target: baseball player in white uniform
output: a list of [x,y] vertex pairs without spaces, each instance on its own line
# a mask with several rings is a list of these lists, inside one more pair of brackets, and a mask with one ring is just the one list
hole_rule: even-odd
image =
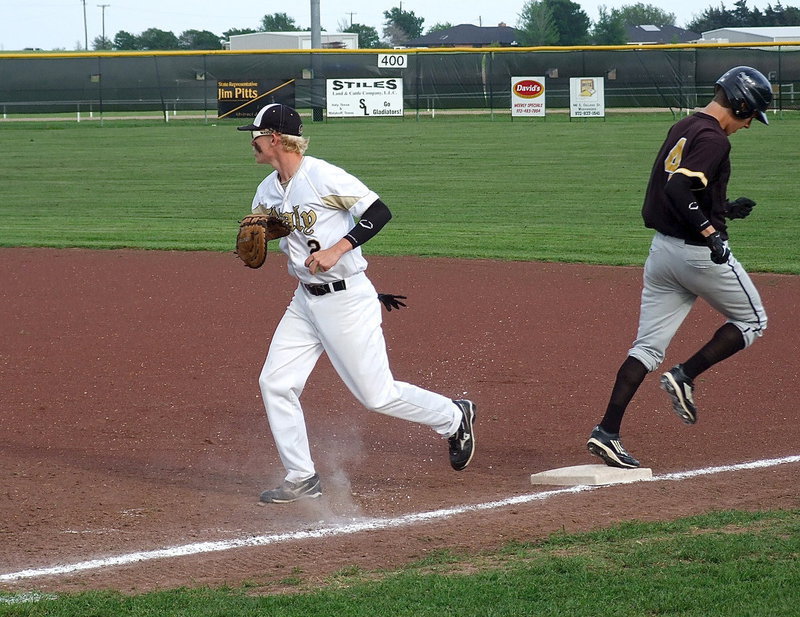
[[381,302],[365,272],[367,265],[360,247],[390,220],[391,214],[378,195],[349,173],[320,159],[304,155],[309,140],[302,137],[302,122],[297,111],[285,105],[272,103],[259,111],[253,123],[237,129],[251,132],[255,161],[275,168],[259,185],[252,203],[252,212],[281,216],[292,226],[292,232],[280,240],[280,248],[288,257],[288,269],[300,282],[273,336],[259,382],[272,434],[287,475],[280,487],[262,492],[260,500],[266,503],[286,503],[322,495],[320,479],[311,456],[300,395],[309,376],[323,351],[350,391],[367,409],[429,426],[448,440],[451,467],[462,471],[473,458],[475,443],[473,425],[477,405],[466,399],[455,400],[394,379],[389,364],[382,328]]

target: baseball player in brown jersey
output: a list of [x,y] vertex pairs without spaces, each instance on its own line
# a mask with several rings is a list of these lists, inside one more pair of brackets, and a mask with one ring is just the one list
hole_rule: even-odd
[[769,124],[765,113],[772,99],[771,85],[764,75],[751,67],[739,66],[729,70],[716,81],[714,98],[707,106],[673,125],[655,160],[648,185],[642,212],[646,226],[656,231],[644,269],[639,326],[636,340],[618,371],[605,414],[591,434],[587,444],[588,450],[610,466],[635,469],[640,464],[621,444],[619,432],[625,410],[647,374],[656,370],[663,361],[666,349],[697,298],[701,297],[727,319],[703,347],[685,362],[662,374],[660,384],[670,397],[673,411],[687,424],[695,424],[698,412],[694,400],[694,379],[710,367],[752,344],[766,329],[767,319],[759,294],[747,273],[733,255],[728,244],[726,219],[745,218],[756,203],[744,197],[728,202],[727,186],[731,170],[729,136],[743,128],[749,128],[753,119]]

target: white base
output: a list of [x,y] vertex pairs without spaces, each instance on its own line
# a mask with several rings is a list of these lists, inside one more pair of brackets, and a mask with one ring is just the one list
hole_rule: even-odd
[[566,486],[589,485],[602,485],[635,482],[652,478],[652,470],[648,468],[624,469],[611,467],[601,464],[593,464],[565,467],[532,474],[530,478],[531,484],[541,484]]

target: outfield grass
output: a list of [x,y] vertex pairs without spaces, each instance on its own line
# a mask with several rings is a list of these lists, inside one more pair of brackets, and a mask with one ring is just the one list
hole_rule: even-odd
[[370,572],[354,568],[344,568],[313,589],[305,588],[301,571],[274,586],[250,582],[233,589],[183,589],[132,596],[106,592],[87,592],[12,604],[13,595],[0,595],[0,615],[35,617],[136,616],[174,615],[200,617],[240,617],[260,615],[287,617],[343,616],[352,617],[534,616],[539,617],[653,617],[760,617],[794,615],[800,598],[800,510],[753,513],[721,512],[664,523],[624,523],[599,532],[555,535],[534,543],[510,545],[499,551],[474,555],[439,552],[400,570]]
[[[611,115],[605,120],[571,121],[563,114],[541,119],[512,119],[507,116],[445,116],[399,119],[306,121],[306,134],[312,139],[309,154],[326,158],[359,176],[385,200],[395,214],[392,223],[364,249],[369,254],[437,256],[641,265],[652,233],[643,227],[639,213],[645,185],[655,153],[674,117],[670,113]],[[0,246],[30,246],[231,251],[238,219],[247,212],[256,186],[270,169],[253,164],[247,136],[235,130],[236,121],[208,122],[189,120],[171,123],[109,119],[103,122],[0,123],[0,196]],[[796,215],[800,186],[794,179],[794,136],[800,127],[800,116],[788,113],[733,136],[731,198],[746,194],[760,203],[749,219],[730,223],[735,253],[751,271],[800,273],[800,218]]]

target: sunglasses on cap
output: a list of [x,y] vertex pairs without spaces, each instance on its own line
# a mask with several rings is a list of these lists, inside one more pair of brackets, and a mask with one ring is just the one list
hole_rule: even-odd
[[261,136],[269,136],[275,134],[275,131],[271,129],[265,129],[263,130],[252,130],[251,135],[253,140]]

